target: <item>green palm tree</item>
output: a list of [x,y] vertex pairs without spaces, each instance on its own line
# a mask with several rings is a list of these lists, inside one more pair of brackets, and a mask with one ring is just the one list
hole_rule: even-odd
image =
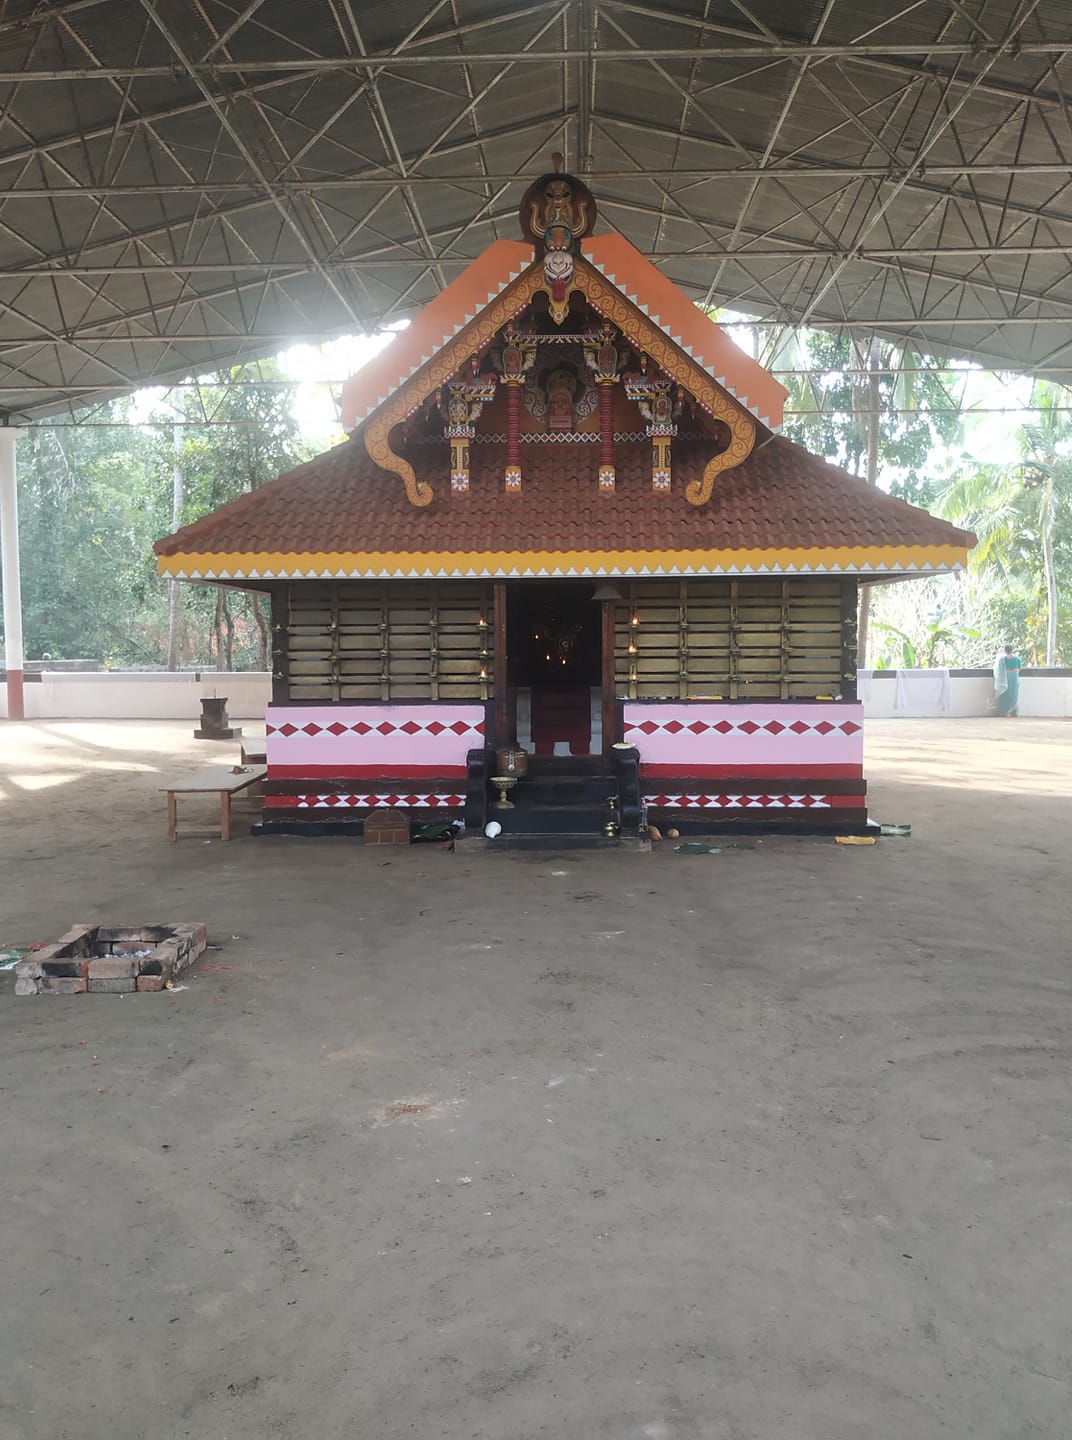
[[979,541],[970,561],[973,572],[1015,586],[1023,585],[1042,597],[1045,619],[1045,663],[1049,668],[1057,664],[1058,590],[1056,554],[1071,539],[1067,501],[1072,494],[1072,422],[1067,411],[1072,391],[1041,380],[1035,384],[1031,397],[1037,418],[1017,431],[1021,457],[1011,465],[978,465],[955,474],[939,500],[942,515],[976,532]]

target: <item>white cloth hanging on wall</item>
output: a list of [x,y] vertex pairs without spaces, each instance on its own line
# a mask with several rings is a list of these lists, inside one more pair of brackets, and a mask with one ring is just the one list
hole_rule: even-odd
[[897,669],[894,709],[920,715],[947,713],[951,707],[950,673],[947,667],[922,669]]

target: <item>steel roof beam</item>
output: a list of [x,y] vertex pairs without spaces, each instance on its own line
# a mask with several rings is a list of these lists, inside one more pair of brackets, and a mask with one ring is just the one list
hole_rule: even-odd
[[[900,177],[887,165],[854,166],[817,164],[808,166],[742,165],[719,170],[689,168],[627,169],[599,166],[597,180],[656,182],[670,178],[685,185],[754,179],[809,180],[875,179],[893,184]],[[268,201],[257,181],[218,181],[193,179],[183,183],[93,183],[59,186],[25,185],[3,191],[4,206],[17,201],[97,197],[237,195]],[[925,165],[926,176],[955,178],[962,176],[1041,176],[1070,177],[1072,166],[1067,161],[1011,162],[968,161]],[[316,179],[272,179],[272,190],[282,194],[398,188],[400,181],[398,175],[331,175]],[[490,171],[481,174],[407,175],[407,187],[476,189],[485,183],[518,183],[518,171]],[[488,136],[466,140],[466,148],[476,148],[488,142]],[[614,123],[636,123],[600,114],[598,118]],[[560,118],[547,116],[542,123]],[[526,128],[532,128],[535,122],[526,121]]]
[[[1072,245],[986,244],[967,246],[877,246],[858,249],[825,250],[799,242],[796,246],[730,250],[718,248],[666,249],[651,252],[648,258],[654,261],[691,259],[716,261],[725,258],[738,262],[796,260],[804,258],[848,258],[865,262],[895,258],[922,259],[935,257],[1012,256],[1045,256],[1072,257]],[[280,279],[314,273],[308,263],[259,260],[223,262],[175,261],[164,264],[125,263],[112,265],[74,264],[60,268],[54,265],[0,268],[0,279],[60,279],[77,276],[161,275],[167,272],[187,274],[267,274]],[[326,268],[403,268],[424,263],[425,257],[388,258],[362,255],[334,257]],[[436,264],[469,265],[470,257],[440,251],[433,258]],[[659,217],[657,207],[644,207],[640,212]],[[617,208],[633,208],[626,203],[607,200]],[[509,218],[509,211],[498,218]]]
[[[961,76],[952,71],[926,65],[915,66],[878,59],[875,47],[856,43],[846,46],[845,58],[868,68],[886,71],[907,79],[920,78],[945,86],[964,87],[972,82],[972,75]],[[601,0],[605,8],[631,13],[666,24],[675,24],[710,33],[736,33],[746,40],[754,40],[755,36],[742,31],[730,31],[698,17],[670,11],[664,7],[630,3],[619,0]],[[1040,106],[1063,107],[1060,96],[1034,90],[1027,90],[988,78],[979,88],[978,92],[1015,100],[1028,99]],[[939,54],[942,47],[935,45],[920,45],[914,54]],[[974,55],[982,52],[969,43],[965,52]],[[776,51],[768,50],[766,55],[778,58]],[[699,93],[701,97],[708,91],[701,88]],[[738,79],[750,78],[744,72]]]
[[18,31],[25,32],[76,12],[105,4],[109,0],[62,0],[62,2],[49,5],[39,4],[31,14],[20,17],[0,20],[0,34]]
[[[128,228],[126,235],[96,242],[90,249],[118,246],[128,240],[144,243],[192,225],[228,220],[271,203],[260,182],[253,180],[245,191],[254,197],[237,204],[217,207],[202,215],[194,214],[178,217],[137,230]],[[559,112],[546,115],[526,117],[516,125],[492,132],[485,132],[484,142],[508,135],[513,138],[534,128],[562,120]],[[445,156],[463,153],[476,147],[480,142],[472,136],[443,145],[440,155]],[[399,182],[397,176],[387,176],[388,184],[396,187]],[[212,187],[208,186],[205,193],[212,193]],[[474,183],[477,177],[471,177],[470,184]],[[511,179],[516,184],[516,175]],[[3,198],[15,192],[8,192]]]
[[[929,162],[908,162],[897,172],[887,166],[838,167],[822,165],[814,170],[803,164],[795,168],[768,167],[764,174],[772,181],[788,185],[794,180],[829,178],[850,181],[855,179],[872,178],[898,187],[939,197],[949,196],[948,187],[929,184],[921,175],[944,174],[951,178],[961,175],[971,175],[973,166],[941,161],[932,171]],[[604,112],[598,118],[614,125],[671,138],[677,133],[667,127],[639,121],[634,117]],[[1072,224],[1072,215],[1009,201],[1009,212]],[[749,167],[724,167],[701,175],[699,182],[734,179],[750,175]],[[692,132],[687,138],[721,151],[731,147],[727,142]],[[1055,170],[1045,172],[1064,178],[1072,177],[1072,169],[1067,163],[1057,162]],[[1000,207],[1006,203],[1001,197],[977,196],[981,203]],[[1017,171],[1001,169],[990,173],[1007,174]],[[972,198],[953,191],[955,197],[964,200]],[[636,179],[645,179],[646,174],[638,172]]]
[[[733,61],[775,58],[789,62],[898,56],[935,55],[984,61],[988,67],[1006,53],[1003,47],[921,41],[909,43],[845,44],[810,45],[801,43],[707,47],[702,54],[705,60]],[[287,74],[292,76],[433,67],[463,63],[456,55],[379,52],[362,55],[231,61],[190,62],[187,74],[207,79],[229,75]],[[0,84],[142,79],[175,80],[175,66],[163,64],[0,70]],[[586,50],[566,47],[544,50],[508,49],[465,53],[465,65],[539,64],[570,64],[586,60]],[[691,61],[697,57],[694,47],[646,47],[639,53],[629,48],[601,47],[598,52],[599,62],[659,62]],[[1025,42],[1017,47],[1018,56],[1060,57],[1068,53],[1068,41]]]

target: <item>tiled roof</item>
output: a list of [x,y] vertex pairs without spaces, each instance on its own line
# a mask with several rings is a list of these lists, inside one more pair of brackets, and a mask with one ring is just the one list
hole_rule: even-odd
[[618,447],[616,493],[602,496],[597,490],[598,446],[587,445],[524,446],[524,485],[519,496],[503,493],[504,446],[475,443],[471,453],[471,492],[451,495],[447,445],[416,445],[408,452],[419,477],[432,485],[436,498],[424,509],[409,504],[395,476],[375,467],[358,436],[157,543],[161,571],[191,576],[329,574],[468,573],[567,572],[567,561],[524,564],[518,557],[588,557],[572,564],[577,573],[679,573],[683,570],[754,574],[757,569],[894,573],[948,568],[964,562],[973,537],[827,463],[784,438],[775,438],[718,478],[710,503],[697,509],[686,502],[683,486],[700,475],[710,454],[709,442],[675,441],[673,491],[667,496],[651,491],[651,446],[637,442]]

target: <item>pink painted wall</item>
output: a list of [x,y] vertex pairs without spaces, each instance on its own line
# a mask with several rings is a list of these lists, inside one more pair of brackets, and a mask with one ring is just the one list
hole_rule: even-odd
[[733,774],[861,775],[863,762],[863,708],[860,704],[816,703],[723,704],[708,702],[667,702],[627,701],[624,705],[624,739],[640,751],[641,774]]
[[485,709],[481,703],[268,706],[266,721],[268,776],[276,778],[324,775],[341,776],[382,776],[464,775],[467,750],[483,745]]

